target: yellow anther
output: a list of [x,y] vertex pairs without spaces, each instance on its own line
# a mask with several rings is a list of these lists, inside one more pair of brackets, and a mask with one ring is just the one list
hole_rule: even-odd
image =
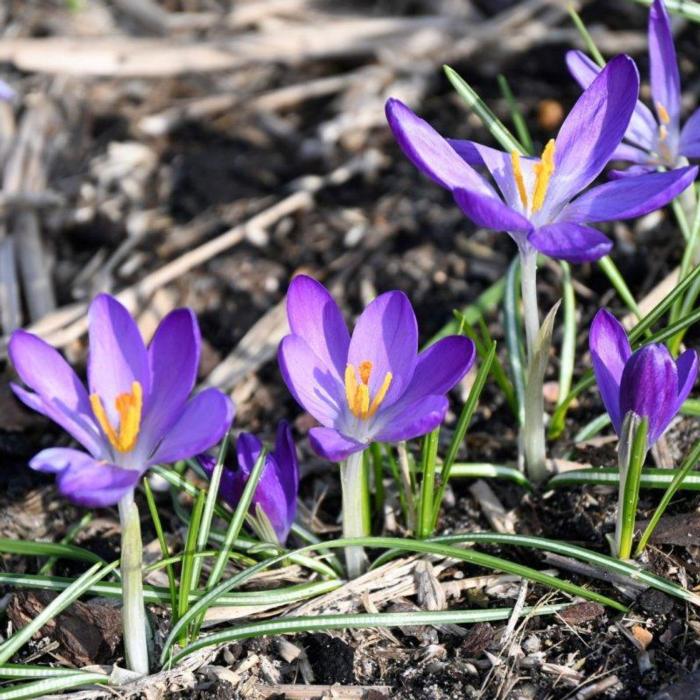
[[657,101],[655,104],[657,113],[662,124],[663,125],[668,125],[671,120],[670,116],[666,108],[661,103]]
[[385,398],[393,378],[392,372],[387,372],[383,381],[369,408],[368,416],[370,417],[374,415]]
[[140,428],[143,404],[142,388],[139,382],[134,381],[131,388],[131,392],[119,394],[114,401],[119,417],[118,433],[110,422],[100,398],[98,394],[91,394],[89,398],[93,412],[99,424],[110,443],[117,451],[122,453],[131,451],[136,443]]
[[[392,380],[392,373],[387,372],[382,384],[370,403],[370,396],[369,381],[371,376],[372,364],[369,360],[361,362],[357,371],[351,363],[347,365],[345,371],[345,392],[348,405],[351,411],[356,417],[364,420],[374,415],[385,398]],[[357,374],[359,374],[360,381],[358,383]]]
[[359,366],[359,373],[361,382],[366,385],[368,385],[373,365],[371,361],[366,360],[361,362]]
[[525,210],[527,210],[528,204],[528,198],[521,166],[520,154],[516,151],[511,151],[511,161],[513,173],[521,202]]
[[547,144],[541,156],[540,162],[534,165],[534,170],[536,178],[532,206],[532,213],[539,211],[543,205],[547,192],[551,177],[554,172],[554,161],[555,143],[554,139],[550,139]]
[[668,131],[666,127],[663,124],[659,126],[659,141],[662,142],[666,141],[666,140],[668,136]]

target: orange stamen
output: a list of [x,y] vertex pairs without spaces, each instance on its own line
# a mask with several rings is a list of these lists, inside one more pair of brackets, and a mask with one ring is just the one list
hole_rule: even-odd
[[110,443],[117,451],[122,453],[131,451],[136,443],[140,428],[143,404],[142,387],[138,381],[133,381],[131,392],[119,394],[115,400],[115,406],[119,415],[119,424],[118,431],[112,426],[105,410],[99,394],[91,394],[89,398],[91,406],[100,426]]

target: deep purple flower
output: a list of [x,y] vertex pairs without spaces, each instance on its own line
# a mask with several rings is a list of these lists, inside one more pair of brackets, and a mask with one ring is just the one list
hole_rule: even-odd
[[[668,13],[662,0],[654,0],[649,12],[648,34],[651,80],[651,90],[654,112],[640,101],[636,102],[633,114],[624,137],[624,142],[617,147],[612,156],[613,160],[623,160],[636,164],[629,171],[615,171],[617,175],[627,175],[654,170],[661,166],[671,169],[687,165],[687,158],[700,158],[700,108],[689,117],[684,127],[680,127],[681,107],[680,76]],[[567,55],[567,64],[572,75],[583,88],[587,88],[602,69],[581,51],[570,51]]]
[[687,350],[674,361],[666,346],[659,344],[649,344],[633,352],[623,326],[606,309],[600,309],[590,326],[589,343],[595,375],[602,399],[616,432],[619,436],[626,413],[631,411],[641,418],[647,417],[649,421],[648,434],[648,443],[650,447],[661,437],[691,391],[698,373],[698,359],[695,350]]
[[[618,56],[607,65],[580,97],[563,123],[556,140],[550,140],[540,159],[523,157],[514,152],[510,154],[469,141],[446,140],[397,99],[390,99],[385,107],[389,124],[401,148],[416,167],[452,193],[458,205],[477,225],[508,232],[523,251],[534,249],[552,257],[574,262],[594,261],[611,251],[612,243],[605,235],[587,224],[640,216],[664,205],[685,189],[696,176],[697,168],[685,168],[666,173],[653,173],[597,186],[578,196],[603,170],[622,140],[637,102],[639,80],[635,64],[628,56]],[[471,165],[487,167],[501,194],[473,169]]]
[[308,276],[297,276],[288,289],[287,310],[291,333],[282,340],[279,351],[279,363],[283,378],[294,397],[322,426],[310,430],[310,441],[317,453],[333,461],[341,461],[367,447],[371,441],[391,442],[410,439],[430,432],[442,422],[448,406],[446,394],[468,371],[476,356],[472,340],[457,335],[444,338],[419,354],[417,321],[408,297],[397,291],[382,294],[369,304],[358,319],[351,338],[338,305],[321,284]]
[[195,384],[200,355],[201,339],[196,317],[190,309],[175,310],[162,320],[147,349],[136,324],[126,309],[113,297],[102,293],[94,299],[89,308],[89,327],[88,392],[74,371],[55,349],[33,334],[20,330],[13,333],[7,350],[18,375],[31,391],[14,384],[11,389],[23,403],[56,422],[84,447],[87,453],[73,448],[51,448],[43,450],[30,461],[30,468],[56,474],[59,491],[77,504],[96,507],[115,504],[134,487],[148,467],[157,463],[168,463],[193,456],[215,445],[230,427],[234,413],[232,401],[217,389],[207,389],[189,399]]
[[[255,507],[259,506],[265,514],[274,530],[279,543],[284,545],[295,518],[297,497],[299,486],[299,470],[296,450],[289,425],[283,421],[278,425],[275,447],[266,457],[266,463],[251,502],[251,510],[255,515]],[[249,433],[241,433],[236,444],[237,465],[226,464],[222,472],[219,493],[222,499],[234,509],[239,501],[246,483],[262,451],[262,444],[258,438]],[[206,473],[211,476],[217,460],[208,454],[198,455],[198,461]]]

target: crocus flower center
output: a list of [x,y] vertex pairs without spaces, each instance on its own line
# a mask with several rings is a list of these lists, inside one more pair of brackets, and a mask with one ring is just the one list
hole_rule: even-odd
[[370,395],[369,382],[372,370],[372,362],[366,360],[360,363],[357,369],[351,364],[347,364],[345,372],[345,389],[348,405],[351,411],[356,417],[364,420],[373,416],[385,398],[393,377],[392,372],[387,372],[382,384],[372,399]]
[[111,445],[120,453],[130,452],[134,448],[140,429],[143,403],[142,388],[138,381],[133,381],[130,392],[119,394],[115,400],[115,406],[119,416],[119,425],[117,430],[112,426],[99,395],[94,393],[89,396],[93,412]]
[[554,139],[550,139],[544,149],[539,162],[534,165],[535,181],[531,204],[529,198],[522,170],[520,154],[516,151],[511,151],[511,161],[514,179],[523,208],[533,214],[542,208],[551,178],[554,172],[554,163],[555,143]]

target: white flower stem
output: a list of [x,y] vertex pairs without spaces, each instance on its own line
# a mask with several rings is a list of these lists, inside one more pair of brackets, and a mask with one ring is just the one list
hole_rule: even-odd
[[521,289],[528,360],[532,357],[540,325],[536,285],[537,263],[537,252],[531,248],[523,246],[519,248],[521,267]]
[[521,288],[526,339],[528,366],[526,381],[524,421],[522,428],[522,444],[528,477],[537,484],[546,478],[546,448],[544,422],[544,402],[542,382],[537,380],[538,386],[531,385],[535,377],[539,380],[539,373],[534,371],[533,364],[536,355],[538,334],[540,326],[536,284],[537,260],[537,252],[533,249],[522,246],[520,250],[521,272]]
[[127,667],[131,670],[146,676],[149,672],[148,645],[147,640],[147,625],[143,595],[142,566],[142,557],[143,553],[139,514],[132,490],[119,501],[119,511],[121,526],[121,568],[123,599],[122,615],[124,644]]
[[[364,452],[360,451],[349,456],[347,460],[340,465],[341,474],[343,534],[344,538],[362,537],[369,534],[367,494],[364,466]],[[353,579],[365,572],[367,565],[367,558],[363,546],[347,546],[345,550],[346,567],[348,578]]]

